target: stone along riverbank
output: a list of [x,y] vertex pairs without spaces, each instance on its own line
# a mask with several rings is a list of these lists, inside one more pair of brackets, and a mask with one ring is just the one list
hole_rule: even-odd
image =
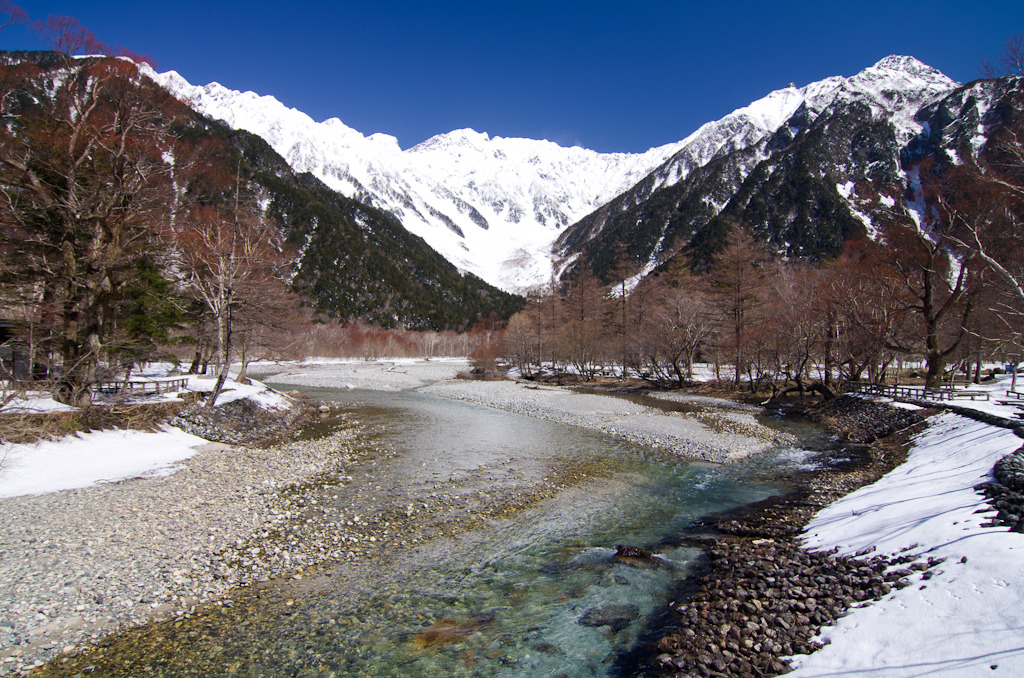
[[940,560],[920,561],[916,556],[870,557],[870,551],[851,557],[804,549],[798,539],[808,520],[821,509],[854,490],[871,483],[904,461],[903,443],[928,414],[846,396],[811,409],[811,417],[842,433],[845,439],[866,445],[860,457],[823,472],[807,474],[800,490],[701,522],[691,538],[706,547],[706,560],[676,604],[671,605],[671,620],[663,638],[642,657],[634,656],[631,661],[644,663],[643,675],[724,676],[742,677],[778,675],[790,671],[786,657],[813,652],[822,646],[813,640],[821,628],[832,624],[852,608],[883,598],[895,587],[922,586]]
[[344,469],[376,451],[357,446],[360,427],[352,420],[325,438],[262,448],[207,444],[167,476],[129,479],[86,488],[0,500],[0,670],[7,675],[37,665],[61,652],[72,653],[113,630],[168,616],[180,616],[238,586],[296,572],[308,564],[343,555],[335,542],[347,533],[340,529],[333,535],[297,534],[307,502],[305,489],[312,480],[344,474]]

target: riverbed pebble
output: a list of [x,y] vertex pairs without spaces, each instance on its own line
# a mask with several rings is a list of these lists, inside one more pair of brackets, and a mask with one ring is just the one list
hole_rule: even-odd
[[292,442],[262,449],[215,444],[205,445],[173,473],[164,477],[131,479],[56,493],[0,499],[0,644],[0,675],[17,674],[71,646],[78,648],[118,628],[141,624],[155,617],[184,615],[201,602],[217,598],[232,587],[288,573],[338,554],[315,540],[299,541],[294,523],[303,510],[303,483],[322,474],[334,474],[355,460],[351,443],[360,429],[353,423],[317,441]]

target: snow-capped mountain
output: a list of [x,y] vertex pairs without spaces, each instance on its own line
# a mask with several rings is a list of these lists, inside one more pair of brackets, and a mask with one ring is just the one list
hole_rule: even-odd
[[[831,255],[859,229],[872,229],[870,210],[894,205],[910,179],[900,166],[901,151],[924,130],[915,117],[922,108],[950,94],[959,85],[940,72],[909,56],[889,56],[849,78],[832,77],[798,88],[790,85],[703,127],[684,141],[681,149],[636,186],[565,230],[555,245],[566,267],[581,257],[601,274],[615,264],[608,259],[616,242],[627,243],[637,265],[644,271],[685,246],[698,258],[711,252],[729,223],[742,223],[754,229],[775,249],[793,256]],[[864,196],[859,195],[857,182],[863,182]]]
[[[230,90],[216,83],[195,87],[173,72],[149,75],[203,114],[262,137],[298,172],[310,172],[339,193],[385,210],[459,268],[509,291],[545,282],[588,248],[590,262],[613,251],[615,242],[629,243],[632,254],[649,269],[680,236],[688,240],[730,205],[742,187],[768,159],[789,153],[813,128],[833,119],[833,127],[822,143],[833,148],[823,160],[834,190],[843,191],[855,214],[852,181],[864,171],[890,180],[899,173],[898,152],[922,130],[914,118],[918,110],[948,94],[958,84],[912,57],[891,56],[849,78],[833,77],[801,87],[786,87],[701,128],[682,141],[637,154],[603,154],[577,147],[565,148],[547,141],[493,137],[467,129],[439,135],[403,151],[394,137],[381,134],[365,136],[335,118],[320,123],[268,96]],[[885,141],[864,127],[871,122],[885,127]],[[665,212],[665,190],[678,192]],[[652,212],[649,201],[657,194],[661,210]]]
[[268,96],[230,90],[216,83],[194,87],[175,72],[158,74],[150,70],[150,76],[201,113],[262,137],[298,172],[309,172],[338,192],[394,214],[409,231],[420,236],[456,266],[506,290],[514,290],[548,281],[551,274],[551,244],[564,228],[636,183],[678,149],[679,143],[656,148],[641,154],[604,154],[578,147],[565,148],[548,141],[494,137],[465,128],[434,137],[403,151],[394,137],[381,134],[365,136],[335,118],[320,123]]

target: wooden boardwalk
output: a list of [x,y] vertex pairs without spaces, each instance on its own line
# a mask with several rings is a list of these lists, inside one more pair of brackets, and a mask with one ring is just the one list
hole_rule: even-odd
[[173,393],[185,389],[188,382],[188,377],[170,377],[164,378],[143,379],[100,383],[96,387],[97,392],[103,394],[116,394],[123,393],[129,395],[139,395]]
[[898,399],[910,399],[940,401],[951,401],[955,399],[990,400],[990,391],[971,389],[959,389],[947,386],[932,388],[917,386],[908,386],[864,383],[860,382],[851,382],[846,385],[846,392],[861,393]]

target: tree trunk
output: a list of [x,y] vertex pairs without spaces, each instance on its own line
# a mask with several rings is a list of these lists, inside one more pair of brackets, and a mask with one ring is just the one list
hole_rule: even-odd
[[927,367],[925,385],[928,388],[940,388],[942,378],[944,371],[945,363],[939,354],[930,353],[926,358],[926,363]]
[[229,306],[224,318],[218,318],[218,331],[220,339],[220,371],[213,390],[206,403],[206,407],[213,408],[226,380],[230,368],[231,336],[231,327],[230,308]]

